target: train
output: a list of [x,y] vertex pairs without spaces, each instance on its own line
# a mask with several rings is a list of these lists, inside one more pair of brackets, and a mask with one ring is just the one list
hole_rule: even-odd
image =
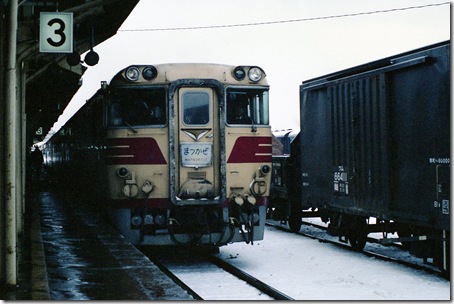
[[313,217],[327,224],[327,233],[336,236],[357,250],[363,250],[370,233],[381,235],[379,242],[383,244],[400,243],[413,254],[426,260],[448,273],[450,268],[450,60],[450,41],[445,41],[305,81],[300,86],[300,131],[282,131],[275,134],[276,139],[282,146],[273,156],[271,193],[268,214],[268,219],[279,220],[293,231],[299,231],[303,218]]
[[269,87],[264,70],[258,66],[199,63],[170,63],[151,65],[131,65],[118,72],[109,82],[103,81],[100,88],[66,124],[43,147],[46,168],[60,176],[59,180],[68,184],[80,194],[89,194],[97,204],[102,204],[119,231],[131,244],[142,246],[181,245],[218,248],[237,241],[250,244],[263,239],[271,180],[272,136],[269,120]]

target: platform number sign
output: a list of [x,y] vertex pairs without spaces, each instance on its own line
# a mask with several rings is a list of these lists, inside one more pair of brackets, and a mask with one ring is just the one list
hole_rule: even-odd
[[40,12],[40,38],[39,40],[41,53],[73,53],[73,13],[57,12]]

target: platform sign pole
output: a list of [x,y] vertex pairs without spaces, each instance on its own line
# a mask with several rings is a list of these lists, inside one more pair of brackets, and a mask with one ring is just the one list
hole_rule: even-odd
[[23,157],[25,149],[23,138],[23,120],[24,116],[23,109],[23,103],[24,96],[23,92],[24,82],[23,83],[24,77],[23,64],[18,65],[16,77],[18,90],[17,91],[18,96],[17,101],[18,110],[16,112],[16,117],[17,121],[15,134],[16,134],[17,149],[16,162],[16,186],[17,184],[16,193],[16,219],[16,223],[17,235],[19,239],[22,239],[24,227],[24,214],[23,212],[25,204],[25,197],[23,193],[25,183],[23,181],[24,176],[23,163]]
[[18,121],[17,120],[17,78],[16,70],[17,34],[18,0],[11,0],[9,4],[10,5],[9,18],[9,29],[7,45],[6,82],[5,89],[5,102],[6,106],[5,111],[5,132],[6,136],[5,147],[5,182],[4,186],[5,196],[5,267],[6,286],[10,287],[15,287],[17,283],[17,239],[16,216],[16,203],[17,198],[16,194],[17,154],[17,137],[16,133]]
[[27,125],[26,104],[26,81],[28,76],[27,72],[28,66],[26,61],[22,61],[21,66],[21,117],[22,119],[20,124],[21,128],[21,171],[21,183],[22,189],[21,193],[22,209],[21,213],[22,223],[22,227],[21,232],[24,233],[24,220],[25,214],[26,190],[27,182],[26,184],[27,168],[27,157],[29,149],[27,149]]

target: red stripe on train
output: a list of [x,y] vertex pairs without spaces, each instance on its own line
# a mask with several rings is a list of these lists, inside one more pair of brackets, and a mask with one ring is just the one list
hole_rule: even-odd
[[230,163],[254,163],[271,162],[272,154],[272,148],[271,137],[251,137],[245,136],[237,138],[227,162]]
[[108,139],[107,151],[105,156],[107,165],[132,164],[167,164],[165,159],[158,144],[154,138],[149,138],[146,137],[142,138],[116,138]]

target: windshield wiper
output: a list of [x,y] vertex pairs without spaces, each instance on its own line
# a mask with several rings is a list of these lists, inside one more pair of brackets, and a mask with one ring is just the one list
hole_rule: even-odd
[[253,118],[254,117],[251,117],[251,121],[252,123],[251,128],[251,132],[255,133],[256,131],[257,133],[257,128],[255,124],[255,122]]
[[133,128],[128,122],[124,120],[124,122],[133,133],[138,133],[138,131]]

